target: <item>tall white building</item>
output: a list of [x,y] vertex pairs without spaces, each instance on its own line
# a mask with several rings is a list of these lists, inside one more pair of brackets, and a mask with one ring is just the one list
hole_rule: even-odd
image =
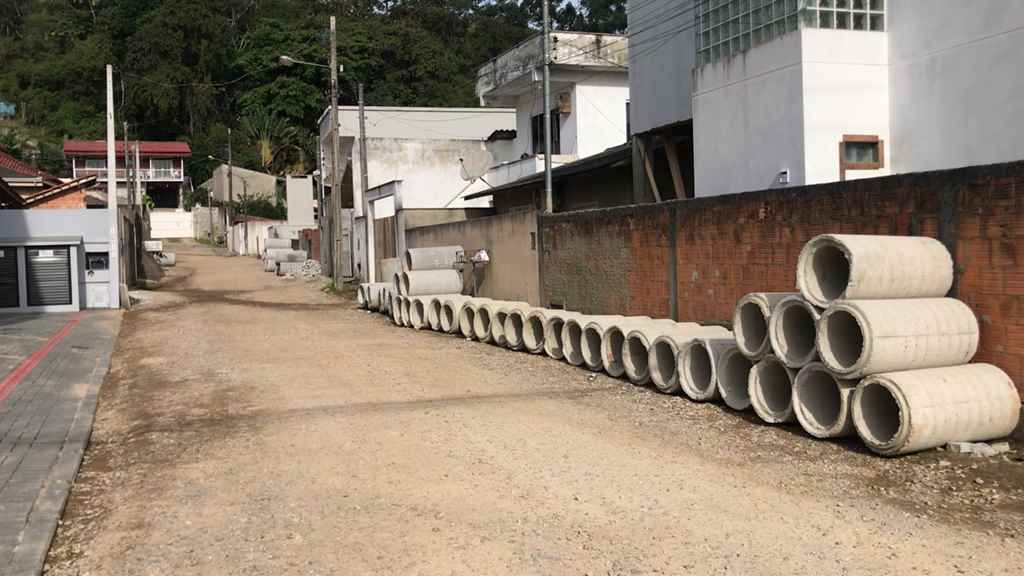
[[670,126],[683,126],[692,131],[692,167],[695,196],[702,196],[1024,159],[1024,139],[1015,136],[1024,128],[1024,76],[1018,73],[1024,48],[1024,3],[995,0],[653,0],[630,4],[632,123],[639,143],[651,145]]

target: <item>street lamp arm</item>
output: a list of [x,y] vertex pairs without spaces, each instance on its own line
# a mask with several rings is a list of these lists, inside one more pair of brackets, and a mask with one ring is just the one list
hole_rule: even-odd
[[[296,64],[316,67],[330,69],[331,67],[327,65],[301,60],[287,55],[282,55],[278,57],[278,63],[283,66],[291,66]],[[339,72],[343,72],[344,65],[339,65]]]

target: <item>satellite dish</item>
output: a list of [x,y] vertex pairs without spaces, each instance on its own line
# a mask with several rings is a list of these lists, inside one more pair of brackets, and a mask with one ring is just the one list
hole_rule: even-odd
[[490,168],[493,162],[490,152],[486,148],[482,147],[477,150],[467,151],[465,155],[459,159],[461,167],[460,172],[461,178],[466,181],[474,181],[485,175]]

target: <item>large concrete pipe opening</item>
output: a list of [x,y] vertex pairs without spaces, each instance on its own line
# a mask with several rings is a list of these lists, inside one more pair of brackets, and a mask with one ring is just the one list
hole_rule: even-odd
[[768,356],[753,366],[749,376],[749,396],[755,411],[762,420],[770,424],[776,424],[794,421],[792,390],[793,386],[793,373],[774,356]]
[[410,322],[413,328],[420,331],[426,324],[426,310],[424,302],[420,299],[413,299],[410,308]]
[[798,421],[807,433],[818,438],[829,438],[848,435],[853,432],[852,421],[850,414],[850,396],[855,385],[854,381],[838,379],[819,363],[813,363],[803,368],[797,375],[793,388],[793,398],[794,408]]
[[403,294],[410,295],[409,287],[410,285],[409,274],[406,272],[401,274],[400,279],[400,286]]
[[571,319],[566,322],[563,327],[562,344],[562,352],[566,361],[577,367],[583,363],[583,358],[581,350],[582,337],[583,329],[577,320]]
[[659,390],[666,391],[678,389],[678,352],[674,342],[666,338],[657,338],[650,346],[648,354],[648,368],[651,379]]
[[500,346],[507,346],[507,341],[504,328],[509,313],[505,310],[498,310],[494,312],[492,323],[490,327],[490,337],[493,343]]
[[428,324],[432,330],[436,331],[440,330],[441,311],[443,304],[440,299],[435,298],[430,300],[427,309],[426,315]]
[[635,334],[631,334],[626,337],[623,347],[622,360],[627,376],[635,384],[643,384],[649,381],[649,370],[648,366],[649,354],[648,345],[646,341],[642,336]]
[[893,393],[883,384],[879,382],[866,382],[858,393],[857,408],[860,416],[859,421],[858,432],[864,439],[868,443],[875,446],[883,446],[892,443],[900,431],[902,424],[901,408],[899,402]]
[[479,341],[485,342],[490,338],[492,321],[491,312],[487,306],[480,306],[476,311],[473,322],[472,327],[474,338]]
[[768,321],[762,308],[757,302],[749,301],[741,305],[736,316],[738,323],[734,327],[737,343],[745,354],[752,356],[762,355],[768,347]]
[[613,327],[605,332],[602,344],[602,358],[605,371],[610,375],[617,378],[622,376],[625,372],[625,367],[623,363],[623,348],[626,336],[622,329],[617,327]]
[[360,309],[368,309],[368,302],[367,297],[365,291],[367,285],[363,284],[365,285],[360,285],[357,289],[357,304]]
[[583,330],[581,340],[580,352],[587,367],[592,370],[599,371],[603,369],[603,362],[601,357],[602,331],[600,326],[592,325],[588,325]]
[[773,311],[770,321],[770,338],[773,350],[783,363],[790,367],[799,368],[813,361],[817,355],[816,332],[817,312],[799,296],[782,300]]
[[864,353],[865,337],[864,328],[856,316],[848,310],[840,309],[835,309],[827,312],[821,319],[822,325],[819,329],[819,333],[822,337],[818,339],[819,352],[825,360],[826,364],[840,371],[853,370],[861,359]]
[[402,311],[402,322],[403,326],[411,326],[411,307],[412,303],[411,299],[407,298],[403,300]]
[[513,350],[517,350],[523,348],[523,340],[524,320],[520,311],[513,311],[506,316],[504,323],[504,334],[506,342],[506,346]]
[[453,333],[453,328],[457,326],[457,321],[454,303],[445,302],[441,305],[440,316],[440,323],[441,331],[447,333]]
[[750,408],[749,385],[749,375],[754,364],[736,348],[728,350],[722,355],[718,372],[718,381],[719,393],[726,405],[735,410],[746,410]]
[[563,318],[557,317],[551,317],[546,320],[544,332],[544,351],[551,358],[560,360],[564,358],[563,332],[565,322]]
[[531,353],[538,353],[543,352],[545,336],[544,323],[541,316],[531,314],[526,318],[525,323],[521,328],[523,346]]
[[472,306],[466,303],[459,312],[458,322],[460,331],[465,338],[474,338],[474,328],[476,313],[476,309]]
[[841,297],[848,287],[851,269],[849,260],[846,254],[838,244],[828,238],[820,238],[817,243],[807,249],[811,251],[809,257],[804,263],[804,287],[815,303],[825,304]]
[[687,396],[695,400],[705,400],[713,397],[716,390],[716,377],[713,358],[704,341],[700,340],[695,340],[686,344],[679,355],[678,365],[680,385]]

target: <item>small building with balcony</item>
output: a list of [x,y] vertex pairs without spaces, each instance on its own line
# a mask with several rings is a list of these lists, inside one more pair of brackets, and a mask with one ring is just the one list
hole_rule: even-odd
[[[124,141],[120,140],[115,144],[116,158],[115,176],[117,183],[118,203],[128,203],[128,178],[135,178],[135,161],[131,156],[137,143],[139,151],[139,164],[138,179],[141,184],[140,192],[151,200],[155,208],[174,209],[183,207],[182,193],[186,180],[184,161],[192,155],[188,143],[175,141],[147,141],[129,142],[129,154],[126,158]],[[65,140],[64,145],[64,154],[67,160],[74,179],[95,174],[99,193],[105,193],[108,178],[106,141],[101,140]]]

